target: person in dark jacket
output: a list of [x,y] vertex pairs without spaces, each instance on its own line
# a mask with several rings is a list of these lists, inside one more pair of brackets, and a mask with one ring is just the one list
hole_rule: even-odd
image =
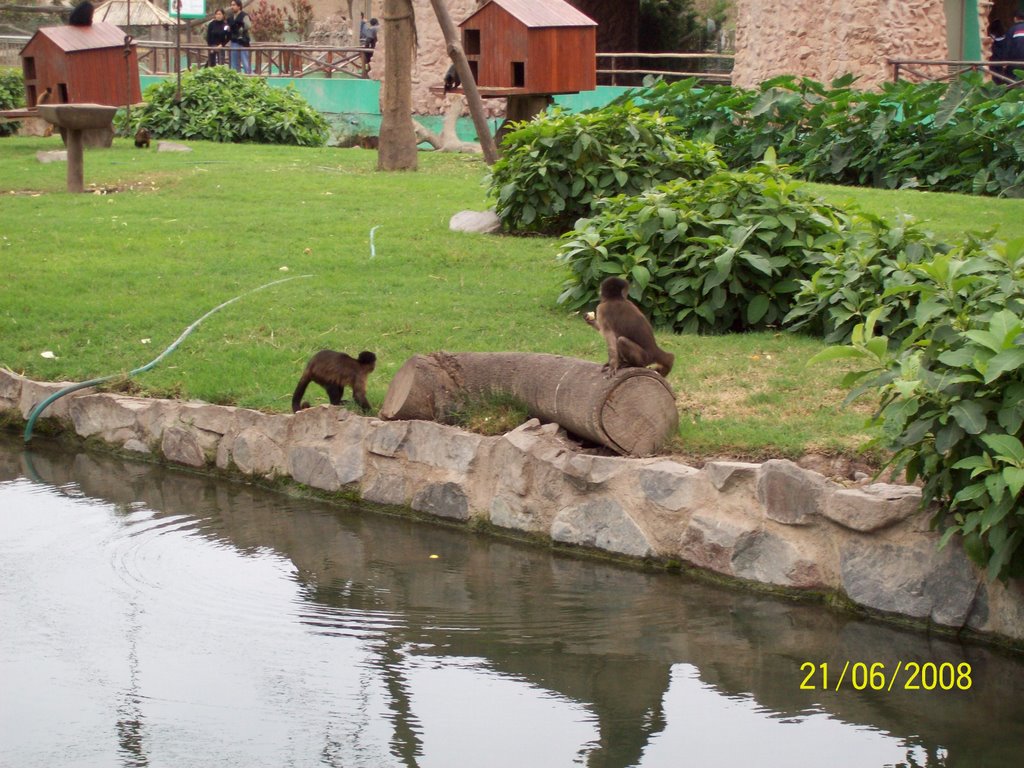
[[237,71],[243,71],[247,74],[251,74],[249,47],[250,47],[252,22],[250,17],[242,9],[242,0],[230,0],[230,14],[227,20],[231,30],[230,49],[230,56],[231,68]]
[[214,18],[208,24],[206,35],[206,44],[215,50],[209,51],[208,56],[207,66],[225,65],[226,61],[225,50],[231,39],[231,29],[225,18],[224,9],[217,9],[214,14]]
[[1014,13],[1014,21],[1006,35],[1004,59],[1019,63],[1007,66],[1005,74],[1015,80],[1014,70],[1024,69],[1024,10],[1019,10]]
[[373,50],[377,44],[380,27],[378,20],[372,17],[367,24],[364,14],[361,14],[360,27],[359,34],[361,47],[371,49],[364,54],[366,63],[368,66],[373,54]]

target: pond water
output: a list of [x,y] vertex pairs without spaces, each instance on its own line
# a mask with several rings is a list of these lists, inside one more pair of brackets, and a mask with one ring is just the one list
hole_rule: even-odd
[[[27,454],[16,441],[2,438],[0,456],[0,765],[12,768],[87,766],[400,766],[554,768],[569,766],[991,766],[1018,766],[1024,734],[1022,658],[903,631],[800,604],[692,581],[678,575],[646,573],[441,527],[297,499],[248,486],[92,454],[57,452],[38,437]],[[930,689],[906,690],[907,675],[896,676],[892,690],[879,690],[859,664],[931,668]],[[851,677],[833,690],[847,660]]]

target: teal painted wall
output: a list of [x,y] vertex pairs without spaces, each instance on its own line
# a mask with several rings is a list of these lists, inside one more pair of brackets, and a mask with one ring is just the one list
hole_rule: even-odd
[[[317,77],[291,78],[271,77],[266,79],[272,87],[286,87],[291,83],[314,108],[328,116],[336,133],[343,135],[377,135],[380,122],[380,81],[351,78],[327,78]],[[596,90],[555,96],[554,103],[570,111],[580,111],[604,105],[629,89],[625,87],[598,86]],[[462,118],[457,125],[457,135],[466,142],[476,140],[475,128],[470,118]],[[417,120],[434,132],[440,132],[443,118],[439,116],[417,116]],[[140,84],[144,94],[147,87],[163,80],[172,80],[173,76],[140,75]],[[488,120],[493,134],[500,123],[499,119]]]
[[[315,109],[325,113],[341,114],[350,113],[380,115],[379,103],[380,83],[375,80],[366,80],[354,78],[287,78],[271,77],[266,79],[272,87],[286,87],[291,83]],[[151,84],[173,78],[173,76],[140,75],[140,84],[143,91]]]

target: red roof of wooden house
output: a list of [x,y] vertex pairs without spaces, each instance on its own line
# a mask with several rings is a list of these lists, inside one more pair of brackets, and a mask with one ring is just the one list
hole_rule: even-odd
[[462,22],[463,24],[492,5],[500,7],[528,28],[598,26],[596,22],[568,3],[562,0],[495,0],[492,0],[479,8]]
[[[57,47],[65,52],[71,52],[124,46],[125,31],[115,25],[95,20],[91,26],[78,26],[66,25],[40,28],[33,37],[42,36],[52,41]],[[31,39],[25,48],[32,44]]]

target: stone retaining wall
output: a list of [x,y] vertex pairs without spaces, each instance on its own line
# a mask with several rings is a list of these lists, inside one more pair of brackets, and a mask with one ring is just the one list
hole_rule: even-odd
[[[68,423],[77,435],[194,468],[231,469],[264,479],[285,478],[325,491],[350,490],[366,501],[397,506],[456,521],[475,521],[630,558],[674,561],[725,576],[800,593],[818,593],[846,600],[869,612],[954,631],[964,629],[1014,644],[1024,643],[1024,584],[989,583],[955,543],[939,551],[916,487],[878,483],[844,486],[786,460],[749,463],[711,460],[701,470],[666,458],[632,459],[582,454],[555,426],[532,421],[501,437],[485,437],[431,422],[379,420],[323,405],[290,416],[194,402],[134,398],[85,390],[55,401],[45,414]],[[33,407],[63,385],[36,382],[0,369],[0,409],[27,417]]]

